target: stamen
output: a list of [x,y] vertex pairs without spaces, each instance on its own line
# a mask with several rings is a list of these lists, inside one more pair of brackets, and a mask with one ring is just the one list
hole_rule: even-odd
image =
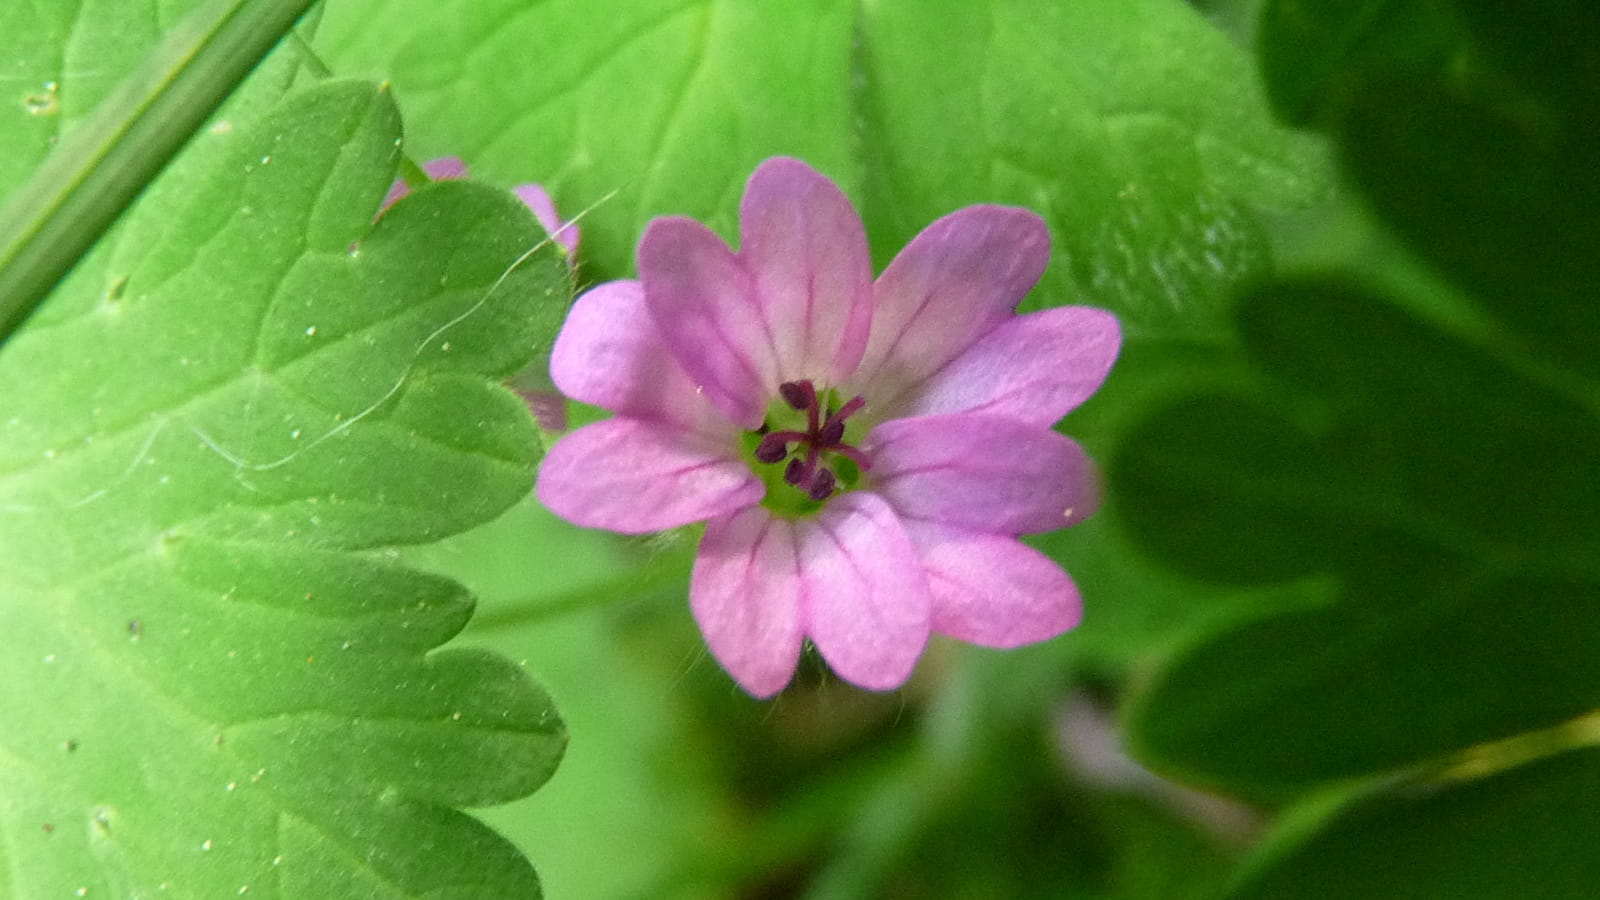
[[788,445],[793,442],[806,440],[807,435],[792,431],[780,431],[765,434],[754,452],[756,459],[763,463],[775,463],[781,461],[789,452]]
[[813,381],[803,379],[780,384],[779,389],[784,402],[797,411],[804,411],[807,421],[805,430],[770,431],[765,425],[758,433],[762,436],[754,451],[755,460],[766,465],[788,460],[783,472],[783,481],[802,490],[812,501],[823,502],[839,489],[839,476],[825,464],[828,454],[837,454],[850,460],[856,472],[863,472],[870,468],[870,458],[862,451],[845,443],[846,420],[865,406],[865,399],[858,395],[825,416]]
[[808,490],[808,495],[812,500],[819,501],[824,500],[832,494],[836,485],[836,477],[830,469],[823,467],[816,472]]
[[819,443],[826,447],[831,447],[840,444],[844,435],[845,424],[841,419],[831,416],[818,432],[817,439]]
[[815,406],[816,401],[814,387],[808,379],[796,382],[785,382],[779,386],[780,393],[786,402],[794,409],[798,411],[804,411]]
[[842,421],[862,408],[865,404],[864,397],[857,395],[849,401],[829,418]]
[[836,453],[853,461],[861,472],[869,471],[871,467],[871,457],[859,449],[849,445],[841,444],[830,448],[830,452]]

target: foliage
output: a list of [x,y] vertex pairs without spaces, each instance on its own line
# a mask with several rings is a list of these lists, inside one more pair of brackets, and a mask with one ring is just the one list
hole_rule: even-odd
[[[534,897],[540,885],[562,897],[1585,897],[1599,874],[1581,839],[1593,831],[1600,583],[1600,425],[1594,141],[1600,25],[1576,2],[1509,10],[1480,0],[1145,0],[760,3],[738,0],[330,0],[244,84],[0,352],[0,798],[0,895]],[[760,159],[800,156],[837,180],[862,209],[879,266],[931,218],[971,202],[1019,203],[1046,216],[1055,250],[1030,308],[1089,302],[1117,312],[1130,337],[1108,384],[1063,426],[1106,464],[1107,508],[1083,526],[1032,541],[1071,570],[1085,597],[1085,624],[1057,641],[1004,654],[935,643],[905,690],[884,696],[847,689],[808,656],[797,686],[767,705],[748,700],[706,657],[683,600],[692,535],[624,542],[560,525],[526,499],[544,437],[504,383],[547,347],[575,283],[527,210],[500,186],[539,181],[584,229],[575,286],[632,275],[634,241],[652,215],[686,213],[732,236],[739,187]],[[12,5],[1,11],[0,199],[15,192],[179,22],[194,0]],[[373,219],[398,167],[459,155],[484,182],[432,184]],[[1163,779],[1117,755],[1118,734]]]
[[[1233,895],[1357,897],[1586,896],[1599,872],[1589,854],[1563,850],[1564,836],[1593,826],[1582,801],[1597,770],[1590,749],[1544,760],[1540,754],[1590,740],[1588,730],[1562,728],[1600,702],[1600,669],[1594,661],[1600,594],[1595,340],[1600,334],[1594,295],[1597,183],[1590,163],[1597,56],[1594,18],[1578,4],[1545,4],[1528,16],[1477,2],[1348,4],[1283,1],[1267,5],[1259,38],[1270,92],[1285,115],[1316,123],[1337,142],[1348,178],[1394,235],[1430,268],[1421,279],[1361,266],[1258,286],[1236,310],[1243,346],[1265,377],[1251,388],[1189,397],[1151,413],[1122,444],[1115,472],[1141,543],[1193,574],[1237,583],[1318,577],[1328,588],[1325,605],[1258,618],[1193,642],[1143,691],[1128,720],[1132,739],[1154,765],[1212,784],[1277,794],[1348,778],[1388,779],[1347,803],[1310,807],[1260,850]],[[1463,753],[1490,778],[1448,777]],[[1311,65],[1289,64],[1291,52],[1308,53]]]
[[363,82],[331,82],[294,92],[259,117],[222,118],[68,278],[0,356],[5,415],[0,431],[0,634],[5,635],[4,833],[0,880],[10,897],[114,895],[533,896],[539,882],[513,846],[454,808],[525,796],[550,776],[566,737],[546,694],[506,660],[468,648],[431,652],[465,625],[473,600],[460,586],[372,554],[372,547],[433,539],[487,520],[528,491],[538,452],[533,428],[519,399],[496,383],[526,362],[535,339],[528,303],[562,303],[567,275],[552,251],[518,263],[543,233],[512,196],[479,185],[441,185],[371,222],[395,169],[400,121],[389,93]]

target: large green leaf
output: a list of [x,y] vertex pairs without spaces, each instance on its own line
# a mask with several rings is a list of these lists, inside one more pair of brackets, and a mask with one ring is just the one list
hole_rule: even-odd
[[971,202],[1030,205],[1048,217],[1059,249],[1036,303],[1091,302],[1113,307],[1137,327],[1167,333],[1213,329],[1229,288],[1263,274],[1270,260],[1256,209],[1302,206],[1326,189],[1326,173],[1315,144],[1272,125],[1242,49],[1177,0],[1117,0],[1045,5],[1017,1],[766,4],[720,0],[695,3],[559,0],[528,6],[518,0],[370,3],[348,0],[331,5],[320,40],[339,68],[389,77],[415,114],[416,146],[423,155],[461,154],[484,175],[504,181],[539,180],[552,185],[564,209],[600,203],[587,221],[585,260],[601,278],[627,275],[635,239],[648,216],[671,212],[701,217],[730,234],[739,187],[759,159],[779,152],[802,156],[829,173],[860,201],[881,263],[932,218]]
[[1442,3],[1405,0],[1269,0],[1262,12],[1258,34],[1260,62],[1264,83],[1276,112],[1286,120],[1301,124],[1338,117],[1363,78],[1375,71],[1385,73],[1412,67],[1442,67],[1459,50],[1464,39]]
[[1600,750],[1585,747],[1482,779],[1415,785],[1362,797],[1335,810],[1315,831],[1301,825],[1271,842],[1227,897],[1231,900],[1373,900],[1457,900],[1461,898],[1539,898],[1543,900],[1582,900],[1593,897],[1600,874],[1600,856],[1592,852],[1600,799]]
[[335,82],[296,95],[258,123],[211,130],[0,354],[0,616],[3,737],[0,741],[0,880],[14,896],[353,896],[531,897],[539,883],[519,852],[455,807],[492,804],[531,792],[551,774],[565,734],[547,698],[515,665],[482,651],[433,650],[463,627],[473,604],[463,588],[362,551],[392,543],[425,541],[486,520],[528,492],[538,441],[522,403],[497,383],[527,361],[537,340],[531,306],[562,302],[566,268],[550,251],[524,258],[543,232],[511,195],[468,183],[438,184],[371,223],[398,157],[399,119],[387,92],[359,82]]
[[1600,198],[1600,172],[1593,164],[1593,147],[1600,136],[1593,112],[1600,96],[1600,22],[1589,3],[1561,0],[1526,8],[1476,0],[1399,3],[1386,0],[1277,0],[1265,14],[1261,48],[1265,80],[1281,111],[1299,121],[1315,115],[1341,147],[1352,179],[1400,237],[1501,321],[1534,342],[1535,348],[1592,377],[1599,374],[1600,304],[1592,287],[1600,277],[1600,221],[1592,213]]
[[883,254],[891,253],[931,219],[963,204],[1004,201],[1034,208],[1051,222],[1057,257],[1033,301],[1041,306],[1083,301],[1117,310],[1134,331],[1187,334],[1215,326],[1230,290],[1269,271],[1270,259],[1256,209],[1303,206],[1325,190],[1325,175],[1315,146],[1282,130],[1269,119],[1245,54],[1186,4],[1154,0],[1044,4],[1008,0],[895,2],[864,5],[856,106],[863,125],[867,215]]
[[1128,727],[1138,752],[1194,780],[1243,788],[1280,787],[1368,773],[1440,757],[1467,746],[1566,721],[1593,709],[1600,694],[1600,665],[1592,650],[1600,638],[1600,582],[1526,577],[1478,581],[1429,573],[1428,577],[1394,583],[1381,594],[1345,598],[1360,602],[1276,616],[1230,630],[1188,649],[1169,664],[1131,712]]
[[1152,417],[1126,440],[1115,465],[1131,524],[1144,543],[1197,575],[1258,583],[1323,573],[1340,583],[1337,607],[1257,622],[1191,647],[1143,695],[1130,720],[1133,738],[1149,760],[1200,779],[1242,786],[1318,781],[1419,762],[1469,745],[1560,722],[1600,703],[1600,672],[1590,648],[1600,636],[1600,529],[1595,520],[1600,423],[1579,403],[1357,289],[1332,281],[1263,288],[1240,305],[1242,332],[1258,359],[1298,391],[1275,402],[1217,395],[1183,401]]
[[1302,393],[1296,402],[1220,394],[1182,400],[1151,416],[1124,442],[1116,469],[1124,492],[1133,497],[1128,516],[1142,538],[1173,561],[1202,576],[1239,581],[1275,580],[1318,571],[1358,571],[1401,539],[1441,547],[1490,563],[1527,556],[1592,572],[1600,547],[1600,525],[1592,513],[1600,503],[1600,423],[1582,402],[1405,313],[1351,284],[1319,280],[1262,288],[1240,304],[1240,326],[1255,358]]
[[632,269],[632,252],[644,219],[664,211],[681,212],[729,226],[744,179],[760,158],[784,152],[803,156],[853,187],[848,84],[853,4],[837,0],[775,5],[717,0],[555,0],[531,5],[522,0],[403,0],[378,3],[342,0],[331,4],[318,41],[341,73],[363,72],[392,81],[406,105],[418,156],[463,155],[476,173],[504,182],[539,181],[551,186],[564,213],[600,203],[584,223],[584,259],[600,274],[619,277]]
[[[1593,301],[1595,177],[1579,160],[1593,125],[1576,102],[1592,93],[1591,18],[1558,3],[1525,22],[1505,9],[1465,1],[1431,6],[1415,24],[1439,39],[1394,45],[1372,17],[1400,13],[1389,4],[1276,3],[1262,35],[1268,76],[1292,113],[1318,116],[1338,136],[1355,180],[1395,231],[1483,309],[1417,295],[1395,304],[1343,277],[1261,288],[1238,308],[1239,330],[1273,385],[1170,404],[1135,430],[1119,453],[1115,481],[1130,501],[1128,517],[1142,543],[1194,574],[1230,581],[1263,582],[1321,574],[1337,586],[1335,606],[1257,622],[1192,646],[1147,690],[1131,716],[1132,736],[1150,760],[1170,769],[1234,786],[1306,783],[1428,761],[1482,741],[1555,724],[1600,704],[1600,675],[1589,649],[1600,630],[1594,611],[1600,590],[1600,419],[1582,375],[1594,373],[1598,307]],[[1309,72],[1280,64],[1304,33],[1316,36]],[[1471,63],[1445,65],[1435,51],[1446,45]],[[1410,309],[1450,324],[1425,324]]]

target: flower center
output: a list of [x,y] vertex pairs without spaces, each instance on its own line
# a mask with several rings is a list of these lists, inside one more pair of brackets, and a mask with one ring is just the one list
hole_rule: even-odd
[[[812,511],[838,490],[850,488],[871,465],[866,453],[846,442],[847,420],[866,404],[859,395],[839,405],[831,390],[821,397],[809,379],[780,384],[783,406],[777,406],[756,435],[759,439],[751,452],[757,464],[775,467],[781,464],[782,483],[793,490],[781,490],[769,476],[768,505],[781,511],[799,513]],[[773,429],[773,421],[792,420],[793,428]],[[796,414],[804,415],[803,425]]]

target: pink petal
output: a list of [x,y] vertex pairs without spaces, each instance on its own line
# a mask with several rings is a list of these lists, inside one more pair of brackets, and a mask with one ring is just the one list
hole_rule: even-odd
[[864,449],[872,459],[871,489],[886,498],[900,516],[1008,535],[1055,530],[1083,519],[1098,505],[1098,494],[1090,461],[1074,441],[1054,431],[1006,417],[981,414],[958,414],[894,420],[879,426],[868,434]]
[[648,308],[673,355],[710,402],[741,427],[753,430],[761,424],[768,401],[777,394],[778,377],[772,339],[756,299],[755,288],[746,270],[717,235],[696,221],[681,217],[660,217],[649,223],[638,248],[638,267]]
[[669,352],[647,308],[642,289],[637,281],[614,281],[601,284],[577,298],[552,348],[551,373],[556,386],[567,396],[632,418],[664,423],[711,436],[725,436],[731,442],[736,429],[713,409]]
[[460,157],[450,156],[428,160],[420,166],[429,178],[435,181],[460,179],[468,177],[467,166]]
[[936,631],[967,642],[990,647],[1011,648],[1052,638],[1077,625],[1081,618],[1081,596],[1071,579],[1053,560],[1013,538],[922,522],[906,521],[906,529],[920,555],[933,594],[932,627]]
[[797,159],[776,157],[761,164],[750,177],[741,204],[741,257],[753,278],[762,313],[773,339],[780,382],[808,378],[823,383],[839,383],[855,370],[865,349],[871,320],[872,266],[864,228],[852,203],[831,180]]
[[908,678],[928,639],[931,597],[919,559],[897,516],[882,499],[866,492],[853,492],[833,498],[818,516],[794,522],[801,573],[805,630],[835,673],[845,680],[873,691],[897,688]]
[[542,185],[529,183],[512,188],[516,196],[528,206],[552,240],[562,247],[570,260],[576,257],[581,236],[578,225],[570,223],[563,223],[547,190]]
[[1089,307],[1061,307],[1011,318],[999,325],[919,386],[911,390],[891,411],[878,407],[879,416],[892,418],[966,412],[981,412],[1007,416],[1047,428],[1091,396],[1104,381],[1121,347],[1121,332],[1116,318],[1106,311]]
[[569,428],[565,397],[557,391],[519,388],[517,392],[542,430],[551,433],[565,432]]
[[561,438],[548,452],[539,470],[535,491],[539,500],[559,516],[576,525],[633,534],[647,533],[703,520],[759,502],[765,489],[734,449],[720,447],[692,434],[641,420],[621,417],[585,426]]
[[1039,279],[1049,258],[1049,233],[1045,224],[1036,214],[1020,208],[981,205],[963,208],[932,223],[898,254],[874,285],[874,314],[868,346],[857,374],[851,380],[853,390],[886,407],[1012,315],[1017,304]]
[[760,699],[780,692],[792,678],[801,650],[801,574],[796,554],[794,522],[776,518],[758,505],[715,518],[708,524],[695,561],[690,588],[690,606],[712,654],[744,689]]

